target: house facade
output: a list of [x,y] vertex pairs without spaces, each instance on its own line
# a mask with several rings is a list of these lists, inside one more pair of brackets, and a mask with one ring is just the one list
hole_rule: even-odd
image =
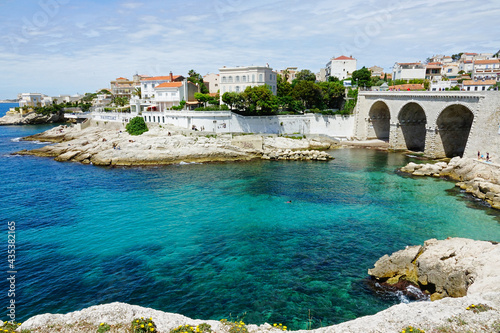
[[426,67],[420,61],[415,63],[395,63],[393,70],[393,74],[392,76],[393,80],[404,80],[421,79],[425,79],[426,71]]
[[223,94],[227,92],[243,92],[248,87],[267,85],[275,96],[277,92],[277,74],[268,66],[248,66],[246,67],[224,67],[219,69],[220,87],[220,92],[221,100]]
[[357,68],[357,60],[354,58],[345,56],[341,56],[336,58],[332,58],[326,65],[326,81],[328,81],[329,77],[336,77],[340,80],[343,80],[352,76],[352,74]]
[[219,83],[220,79],[219,78],[219,74],[211,73],[204,76],[203,77],[203,81],[205,85],[208,89],[210,94],[214,94],[218,92],[220,87],[219,88]]
[[462,84],[462,90],[469,91],[483,91],[487,90],[491,87],[497,83],[497,81],[495,80],[482,80],[478,81],[472,80],[464,80]]
[[298,74],[298,67],[288,67],[284,70],[282,70],[278,72],[279,75],[284,76],[286,70],[286,74],[288,78],[287,82],[288,81],[290,84],[296,77],[297,72]]
[[20,107],[32,107],[43,106],[42,103],[44,97],[45,96],[40,93],[20,93],[22,94],[18,94],[19,104]]
[[155,87],[161,84],[169,82],[176,82],[183,81],[185,77],[178,75],[174,76],[172,72],[167,76],[158,76],[143,78],[140,80],[141,96],[142,99],[152,99],[155,95]]
[[473,80],[494,80],[500,82],[500,59],[490,59],[488,60],[478,60],[474,61],[472,76]]
[[135,82],[123,77],[120,77],[110,82],[111,93],[116,97],[124,97],[128,99],[130,99],[135,89],[139,84],[139,82]]
[[154,88],[155,92],[154,103],[158,111],[164,111],[174,106],[179,105],[182,100],[186,101],[187,105],[197,105],[198,101],[194,97],[195,93],[199,92],[199,86],[185,79],[182,81],[166,82],[158,85]]

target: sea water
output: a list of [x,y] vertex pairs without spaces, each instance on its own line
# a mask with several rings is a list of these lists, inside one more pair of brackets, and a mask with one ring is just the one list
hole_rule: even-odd
[[[40,126],[0,126],[0,223],[6,250],[8,221],[16,223],[16,319],[23,320],[40,313],[64,313],[99,304],[119,301],[202,319],[243,318],[246,323],[283,323],[292,329],[324,326],[375,313],[401,301],[400,297],[380,297],[374,293],[366,282],[368,269],[382,256],[432,238],[465,237],[474,239],[500,241],[500,214],[461,192],[452,182],[430,178],[414,178],[398,174],[396,169],[413,160],[403,154],[379,152],[374,150],[348,149],[329,151],[335,159],[328,162],[256,161],[240,163],[187,164],[158,167],[107,168],[71,163],[59,163],[50,158],[9,155],[16,151],[41,147],[37,144],[16,139],[42,131],[54,125]],[[7,259],[5,254],[0,303],[4,309],[8,306]],[[1,318],[8,319],[6,309]]]

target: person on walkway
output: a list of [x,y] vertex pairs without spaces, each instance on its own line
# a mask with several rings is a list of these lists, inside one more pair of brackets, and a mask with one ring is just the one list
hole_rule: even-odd
[[480,160],[481,156],[480,151],[478,151],[478,160]]
[[489,154],[487,151],[486,156],[486,161],[489,162],[490,160]]

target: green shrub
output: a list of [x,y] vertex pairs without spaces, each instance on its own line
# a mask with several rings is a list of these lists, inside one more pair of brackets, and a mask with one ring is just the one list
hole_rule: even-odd
[[15,333],[17,328],[21,325],[21,323],[11,322],[5,321],[4,324],[1,329],[1,332]]
[[221,323],[229,328],[229,333],[248,333],[248,330],[244,322],[236,320],[235,322],[229,321],[225,319],[223,319],[222,318]]
[[212,331],[211,327],[209,324],[203,323],[195,327],[190,325],[182,325],[176,328],[171,330],[170,333],[211,333]]
[[405,328],[400,332],[405,333],[425,333],[425,331],[411,326],[409,326]]
[[472,311],[475,313],[483,312],[488,311],[493,309],[493,308],[485,304],[480,304],[474,305],[476,304],[472,304],[466,308],[466,310],[471,311]]
[[147,318],[141,317],[140,319],[138,318],[133,320],[132,323],[132,333],[136,333],[157,332],[156,324],[153,322],[152,318]]
[[130,121],[126,126],[126,130],[129,134],[134,135],[140,135],[148,131],[148,128],[143,118],[141,117],[135,117],[130,120]]
[[109,324],[105,323],[101,323],[98,328],[97,331],[97,333],[101,333],[109,331],[111,328],[111,326]]

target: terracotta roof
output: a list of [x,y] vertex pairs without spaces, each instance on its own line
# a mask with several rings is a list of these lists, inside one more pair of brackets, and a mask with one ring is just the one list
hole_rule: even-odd
[[416,62],[412,63],[396,63],[399,65],[421,65],[421,63],[419,62]]
[[120,78],[116,78],[116,80],[127,80],[128,82],[128,79],[123,77],[118,77]]
[[440,65],[427,65],[426,68],[429,69],[440,69],[443,67]]
[[181,82],[164,82],[166,83],[159,84],[159,85],[155,87],[155,89],[162,88],[176,88],[181,87],[183,83]]
[[498,59],[492,59],[488,60],[477,60],[473,63],[478,64],[496,64],[500,63],[500,60]]
[[465,53],[465,55],[477,55],[477,53]]
[[401,84],[403,85],[390,86],[389,88],[393,90],[399,90],[397,89],[404,90],[423,90],[425,89],[423,84]]
[[495,80],[491,80],[477,81],[469,80],[467,81],[463,81],[463,85],[466,86],[484,85],[495,85],[497,81]]
[[431,62],[426,65],[442,65],[442,63],[440,62]]
[[341,55],[343,56],[338,57],[332,60],[355,60],[354,58],[345,56]]
[[[154,77],[150,77],[142,79],[141,81],[170,81],[171,76],[158,76]],[[178,75],[174,75],[173,78],[174,80],[182,76]]]

